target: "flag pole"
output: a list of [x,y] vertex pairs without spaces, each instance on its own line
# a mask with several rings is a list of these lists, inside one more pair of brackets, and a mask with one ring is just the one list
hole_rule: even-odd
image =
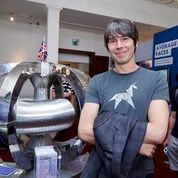
[[43,37],[42,41],[41,46],[38,53],[38,59],[40,60],[41,64],[41,76],[44,77],[49,75],[49,68],[50,66],[48,62],[47,64],[47,55],[48,57],[47,50],[47,45],[45,39],[45,37]]

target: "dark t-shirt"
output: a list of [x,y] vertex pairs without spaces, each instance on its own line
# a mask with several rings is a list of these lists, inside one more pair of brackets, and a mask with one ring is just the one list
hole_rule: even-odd
[[171,102],[171,110],[176,112],[176,119],[175,124],[173,129],[172,134],[174,137],[178,138],[178,113],[177,115],[178,111],[178,86],[174,88],[173,88],[171,92],[170,98]]
[[[90,103],[95,103],[99,104],[100,108],[100,112],[105,111],[115,111],[121,114],[129,115],[129,117],[133,117],[143,121],[148,121],[148,111],[150,103],[153,100],[161,99],[164,100],[169,100],[169,96],[168,85],[163,75],[159,72],[154,71],[139,67],[136,71],[126,74],[118,74],[112,70],[95,76],[91,79],[89,84],[85,102]],[[147,173],[153,172],[153,165],[152,160],[148,159]]]
[[134,117],[140,120],[147,121],[147,117],[149,106],[151,101],[158,99],[169,100],[168,85],[163,75],[159,72],[152,71],[141,67],[135,71],[128,74],[118,74],[112,70],[95,76],[91,79],[89,84],[85,102],[96,103],[100,105],[100,112],[105,111],[117,111],[118,113],[127,115],[131,117]]

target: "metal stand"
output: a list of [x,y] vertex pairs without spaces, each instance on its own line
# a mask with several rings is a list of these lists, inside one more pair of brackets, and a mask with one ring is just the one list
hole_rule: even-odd
[[[81,173],[82,172],[89,155],[87,152],[86,154],[79,156],[73,161],[69,163],[64,166],[60,167],[62,168],[58,170],[59,172],[58,178],[71,178]],[[16,169],[18,170],[7,178],[35,178],[35,170],[27,171],[26,171],[22,169]],[[9,163],[5,162],[1,164],[10,166],[17,167],[15,163]],[[1,178],[6,178],[6,176],[1,176]]]

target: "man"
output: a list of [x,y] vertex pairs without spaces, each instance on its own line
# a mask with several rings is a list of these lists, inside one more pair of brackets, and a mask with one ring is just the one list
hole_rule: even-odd
[[[171,106],[171,112],[170,116],[169,121],[168,133],[163,145],[168,148],[167,149],[166,155],[168,156],[169,164],[171,170],[175,171],[176,175],[178,175],[178,113],[177,115],[178,109],[178,86],[177,86],[173,88],[172,88],[170,96]],[[176,75],[176,80],[178,83],[178,75]]]
[[114,68],[111,70],[93,77],[90,81],[84,106],[81,113],[78,130],[78,134],[81,139],[88,143],[95,144],[93,128],[94,121],[98,114],[107,111],[111,111],[137,118],[142,121],[148,122],[144,140],[139,150],[139,154],[148,157],[147,177],[152,177],[153,169],[152,161],[150,161],[150,157],[153,157],[156,147],[156,145],[162,143],[166,135],[167,130],[169,113],[167,100],[169,100],[168,87],[164,77],[158,72],[152,71],[138,66],[135,61],[135,51],[138,44],[138,32],[134,23],[126,19],[115,19],[108,24],[105,30],[104,37],[105,45],[111,57],[114,61]]

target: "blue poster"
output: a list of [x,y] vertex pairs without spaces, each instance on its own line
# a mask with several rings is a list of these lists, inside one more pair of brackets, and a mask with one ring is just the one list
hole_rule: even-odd
[[176,79],[176,75],[178,79],[178,26],[177,26],[170,28],[160,32],[154,34],[153,43],[153,70],[157,70],[164,71],[165,74],[168,80],[170,89],[176,86],[178,86],[178,82]]

